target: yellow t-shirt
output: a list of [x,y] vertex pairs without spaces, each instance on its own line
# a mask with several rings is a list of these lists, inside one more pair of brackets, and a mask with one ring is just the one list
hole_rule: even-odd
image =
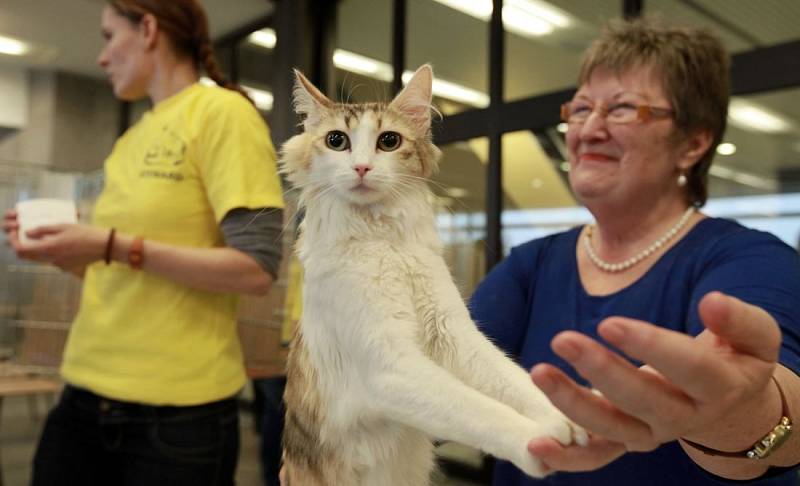
[[[225,246],[218,224],[231,208],[283,207],[281,187],[268,128],[254,107],[237,92],[196,84],[157,104],[118,140],[105,164],[105,184],[94,211],[93,224],[151,240],[188,247],[207,248]],[[236,327],[236,295],[196,290],[147,272],[131,270],[125,263],[95,263],[87,268],[80,309],[69,335],[61,372],[67,382],[111,398],[152,404],[193,405],[221,399],[235,394],[246,381]]]

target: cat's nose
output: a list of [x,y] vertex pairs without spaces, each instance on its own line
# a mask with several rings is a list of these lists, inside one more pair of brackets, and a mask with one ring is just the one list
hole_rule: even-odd
[[354,166],[354,169],[358,174],[360,178],[364,178],[367,172],[371,170],[371,167],[367,165],[358,165]]

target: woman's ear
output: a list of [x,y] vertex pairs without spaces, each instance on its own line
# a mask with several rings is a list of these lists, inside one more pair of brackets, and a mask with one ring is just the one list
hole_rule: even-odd
[[138,29],[144,43],[145,47],[149,50],[155,47],[159,30],[158,21],[154,15],[148,13],[143,16],[139,22]]
[[707,129],[701,129],[688,137],[684,142],[684,148],[679,168],[683,170],[687,170],[696,164],[706,153],[710,149],[714,139],[713,133]]

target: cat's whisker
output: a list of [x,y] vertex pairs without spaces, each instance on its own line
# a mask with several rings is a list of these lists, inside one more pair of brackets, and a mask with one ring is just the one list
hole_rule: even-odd
[[372,90],[373,95],[373,99],[378,99],[378,89],[377,82],[373,80],[373,81],[370,82],[370,86]]
[[398,190],[401,188],[405,189],[410,192],[418,192],[422,189],[417,185],[400,180],[395,180],[397,181],[393,181],[393,185],[392,188]]
[[440,122],[443,120],[444,116],[442,112],[432,103],[430,105],[430,110],[433,112],[434,116],[432,116],[432,121]]
[[[443,192],[447,191],[451,187],[433,180],[418,176],[404,174],[400,177],[404,178],[408,178],[416,180],[420,180],[425,181],[429,184],[442,191]],[[471,208],[461,200],[457,198],[453,198],[456,203],[463,209],[470,212]]]
[[350,99],[355,90],[364,85],[361,83],[359,83],[351,87],[351,89],[349,90],[346,102],[348,104],[350,104]]
[[269,214],[276,211],[280,211],[280,209],[278,208],[266,207],[260,210],[257,214],[253,216],[249,222],[241,229],[246,229],[256,221],[261,215],[266,214],[264,213]]
[[345,70],[345,74],[341,83],[340,86],[338,102],[343,102],[344,98],[345,88],[346,87],[348,82],[348,78],[350,77],[350,72]]
[[[474,208],[472,208],[465,203],[464,201],[459,198],[452,198],[452,197],[449,199],[453,200],[460,210],[466,213],[474,212]],[[455,209],[448,208],[448,209],[452,214],[456,214]]]
[[407,174],[403,174],[399,176],[404,179],[410,179],[416,181],[421,181],[426,183],[438,189],[444,190],[449,187],[444,184],[429,178]]
[[313,194],[309,194],[310,197],[306,203],[307,206],[309,201],[317,201],[328,195],[330,193],[334,192],[336,189],[334,185],[326,185],[318,189],[321,189],[317,191],[316,190]]
[[429,190],[427,185],[424,183],[427,182],[423,179],[417,180],[407,180],[403,178],[399,178],[394,181],[394,184],[416,191],[422,191]]
[[429,191],[430,189],[424,180],[411,180],[399,179],[395,182],[403,186],[403,187],[414,188],[418,190],[421,189],[426,189]]

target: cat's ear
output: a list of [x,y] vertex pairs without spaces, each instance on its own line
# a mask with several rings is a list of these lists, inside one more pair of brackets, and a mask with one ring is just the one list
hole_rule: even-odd
[[406,117],[411,120],[419,135],[425,135],[429,131],[431,122],[432,85],[433,79],[432,67],[426,63],[418,69],[411,78],[405,87],[394,99],[390,104],[389,107],[401,113]]
[[293,92],[294,98],[294,107],[297,114],[304,115],[304,126],[306,130],[318,124],[324,112],[333,106],[333,102],[329,99],[310,82],[299,70],[295,69],[294,72],[296,79]]

